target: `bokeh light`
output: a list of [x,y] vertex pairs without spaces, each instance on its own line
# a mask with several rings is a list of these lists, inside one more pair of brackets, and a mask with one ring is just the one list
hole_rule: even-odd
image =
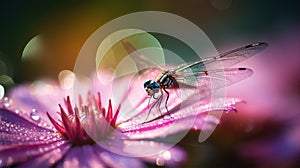
[[76,77],[74,73],[72,71],[68,70],[64,70],[60,72],[58,76],[58,80],[60,84],[60,86],[64,89],[70,89],[72,88]]
[[[43,78],[59,79],[60,85],[70,89],[74,76],[70,70],[74,68],[76,58],[82,46],[89,36],[101,26],[111,20],[126,14],[138,11],[151,10],[168,12],[173,13],[188,19],[200,27],[208,36],[214,44],[220,53],[252,42],[265,41],[271,44],[265,51],[238,65],[240,67],[248,67],[254,70],[254,75],[250,78],[227,88],[227,96],[243,99],[247,102],[238,106],[238,112],[223,115],[222,120],[216,130],[208,140],[201,144],[197,141],[199,132],[193,130],[179,143],[188,153],[188,161],[181,167],[300,167],[300,136],[299,132],[300,124],[299,117],[300,83],[299,72],[300,62],[299,58],[300,17],[298,2],[294,0],[280,1],[263,1],[255,0],[249,1],[219,0],[187,1],[147,1],[83,1],[79,2],[69,1],[54,2],[48,0],[44,1],[19,1],[1,2],[0,7],[0,97],[3,97],[3,93],[16,84],[31,82]],[[169,46],[178,50],[183,59],[189,59],[191,54],[184,51],[176,44],[168,42]],[[45,88],[40,87],[41,90],[54,91],[50,86]],[[163,161],[158,159],[156,165],[164,165]],[[39,86],[40,82],[34,82],[32,85]],[[167,153],[162,156],[166,159],[169,157]],[[167,39],[160,38],[163,44]]]
[[5,94],[5,90],[3,86],[1,84],[0,86],[0,99],[2,99],[3,98]]
[[31,39],[29,41],[26,45],[22,53],[22,60],[31,59],[35,58],[33,57],[38,57],[40,54],[40,56],[42,55],[43,39],[42,35],[37,35],[35,36]]
[[10,86],[14,84],[14,82],[12,78],[6,75],[1,75],[0,78],[0,84],[7,86]]

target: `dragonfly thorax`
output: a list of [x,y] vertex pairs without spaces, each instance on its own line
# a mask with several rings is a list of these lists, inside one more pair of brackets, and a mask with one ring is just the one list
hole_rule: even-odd
[[169,71],[166,71],[164,72],[158,77],[156,81],[157,81],[157,84],[158,82],[160,86],[165,89],[170,88],[178,88],[178,84],[174,76],[173,72]]
[[159,89],[160,87],[158,83],[154,81],[149,79],[150,80],[145,81],[144,84],[144,88],[148,95],[149,96],[153,96],[154,94],[159,92]]

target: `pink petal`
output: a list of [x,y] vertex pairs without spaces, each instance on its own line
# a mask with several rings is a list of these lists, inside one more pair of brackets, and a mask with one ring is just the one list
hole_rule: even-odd
[[26,162],[32,159],[40,156],[48,152],[59,148],[67,142],[64,141],[55,141],[57,142],[42,143],[18,145],[11,145],[1,149],[0,156],[1,163],[0,166],[9,166]]
[[[202,105],[196,104],[190,105],[176,109],[175,106],[172,110],[176,111],[169,111],[172,113],[171,116],[167,115],[160,117],[149,122],[143,123],[138,123],[136,124],[130,120],[126,122],[119,125],[121,131],[131,138],[138,139],[150,138],[154,138],[158,137],[163,138],[169,135],[183,131],[180,137],[176,140],[178,140],[182,137],[192,128],[197,130],[201,130],[205,131],[212,132],[213,130],[219,122],[220,117],[212,116],[213,113],[221,115],[223,111],[232,110],[236,110],[231,106],[241,101],[234,99],[227,99],[224,105],[219,107],[212,107],[208,104]],[[134,117],[132,120],[134,121]]]
[[159,160],[163,162],[167,165],[177,165],[183,162],[186,158],[186,154],[180,148],[171,146],[161,142],[157,142],[144,140],[135,141],[129,140],[125,140],[124,143],[125,145],[123,150],[127,153],[132,156],[141,157],[145,160],[150,161],[148,162],[156,163],[158,159]]
[[51,167],[60,161],[63,157],[70,149],[70,145],[68,144],[64,144],[52,150],[27,161],[28,162],[22,163],[23,164],[17,166],[25,168],[32,167]]
[[105,167],[105,164],[100,160],[98,156],[93,153],[93,146],[87,145],[83,146],[76,146],[70,149],[70,150],[65,157],[58,165],[57,167],[70,167],[74,168],[87,167],[97,167],[102,168],[100,167]]
[[95,167],[99,168],[104,167],[113,167],[117,168],[121,167],[128,167],[130,168],[138,166],[139,167],[143,166],[143,165],[139,160],[131,158],[121,156],[108,152],[97,145],[87,145],[83,146],[73,147],[63,160],[58,166],[59,167],[70,167],[74,168],[89,167]]
[[54,141],[60,140],[61,139],[53,130],[42,127],[36,124],[29,121],[21,116],[17,114],[12,111],[5,109],[0,109],[0,131],[1,129],[0,136],[0,149],[4,146],[8,145],[21,144],[27,144],[44,143],[44,142],[48,143]]
[[137,158],[124,156],[109,152],[102,149],[101,147],[97,146],[97,148],[94,148],[95,153],[97,153],[97,154],[106,165],[110,167],[123,168],[125,168],[142,167],[140,168],[145,167],[141,159]]
[[59,110],[58,104],[64,104],[64,100],[63,98],[70,94],[60,88],[56,83],[50,82],[40,82],[42,81],[29,85],[29,84],[16,87],[11,90],[8,97],[12,100],[12,104],[9,109],[13,110],[17,109],[21,112],[19,114],[26,118],[31,119],[30,114],[33,108],[36,109],[41,121],[51,125],[46,113],[47,112],[56,119],[58,119],[58,115],[56,115],[56,111],[60,111]]

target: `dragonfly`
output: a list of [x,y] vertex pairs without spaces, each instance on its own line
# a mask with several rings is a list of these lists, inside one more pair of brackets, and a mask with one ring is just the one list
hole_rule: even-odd
[[[170,115],[168,108],[168,102],[170,95],[169,89],[174,89],[189,88],[196,89],[200,92],[199,96],[205,97],[207,92],[219,88],[228,86],[247,78],[253,74],[253,71],[249,68],[240,67],[236,68],[232,68],[232,66],[249,58],[267,48],[268,43],[264,42],[257,42],[240,47],[220,54],[215,56],[209,57],[205,59],[189,63],[185,63],[180,65],[175,68],[171,69],[164,69],[157,65],[155,65],[161,72],[156,79],[149,79],[144,82],[144,88],[149,98],[148,106],[151,99],[154,99],[155,101],[151,106],[147,115],[146,122],[152,109],[156,106],[163,117],[160,108],[164,95],[166,95],[164,105],[167,112]],[[153,65],[154,63],[146,57],[140,53],[135,51],[138,51],[132,44],[125,40],[121,40],[123,45],[129,54],[133,54],[132,57],[138,63],[146,65]],[[208,84],[214,81],[221,82],[222,81],[223,85],[208,86]],[[219,65],[222,62],[223,67],[221,68],[210,69],[206,67],[214,67],[214,65]]]

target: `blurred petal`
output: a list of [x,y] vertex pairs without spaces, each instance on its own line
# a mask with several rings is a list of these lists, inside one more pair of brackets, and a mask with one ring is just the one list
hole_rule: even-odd
[[0,127],[0,149],[6,146],[6,145],[27,144],[44,143],[48,143],[54,141],[60,140],[61,138],[52,130],[38,126],[37,124],[31,122],[12,111],[5,109],[0,109],[0,122],[1,120]]
[[144,156],[143,158],[148,161],[154,163],[155,163],[157,159],[162,159],[166,164],[170,165],[177,164],[184,161],[186,158],[186,154],[180,148],[171,146],[161,142],[157,142],[144,140],[136,141],[129,140],[125,140],[124,143],[125,144],[124,151],[133,156],[138,156],[136,157]]
[[94,149],[97,154],[98,152],[98,156],[100,156],[101,160],[102,160],[106,163],[105,164],[110,166],[111,167],[115,167],[126,168],[126,167],[130,168],[137,167],[141,167],[141,168],[145,166],[142,161],[138,158],[129,157],[125,156],[120,156],[122,155],[115,154],[111,152],[105,151],[98,146],[97,149]]
[[50,150],[50,151],[40,155],[32,159],[31,159],[23,164],[19,165],[19,167],[27,168],[30,167],[50,167],[54,165],[60,161],[68,151],[70,149],[70,145],[68,144],[64,144],[60,146],[55,148],[56,149]]
[[9,166],[25,162],[32,159],[40,156],[50,151],[61,148],[65,148],[67,144],[63,141],[55,141],[57,142],[43,143],[30,144],[18,145],[12,145],[1,149],[1,150],[0,154],[1,166]]
[[68,167],[72,168],[91,167],[100,167],[98,168],[105,167],[105,166],[104,162],[99,159],[99,157],[94,153],[93,148],[95,146],[86,145],[82,146],[76,146],[74,147],[68,152],[63,161],[58,164],[58,167],[64,167],[68,168]]
[[30,85],[23,85],[16,87],[9,92],[9,97],[12,101],[12,105],[11,105],[10,109],[18,109],[23,117],[30,119],[30,114],[32,111],[32,109],[35,109],[39,116],[42,121],[51,125],[45,112],[49,112],[53,117],[57,117],[56,112],[59,111],[58,104],[64,104],[63,99],[67,95],[67,91],[61,89],[56,83],[44,81],[38,81]]
[[106,151],[100,147],[96,145],[84,145],[86,146],[76,147],[72,148],[70,152],[68,153],[64,159],[64,161],[59,164],[58,167],[70,167],[74,168],[79,167],[111,167],[115,168],[130,167],[128,168],[137,167],[143,167],[143,164],[138,159],[130,158],[114,154]]

